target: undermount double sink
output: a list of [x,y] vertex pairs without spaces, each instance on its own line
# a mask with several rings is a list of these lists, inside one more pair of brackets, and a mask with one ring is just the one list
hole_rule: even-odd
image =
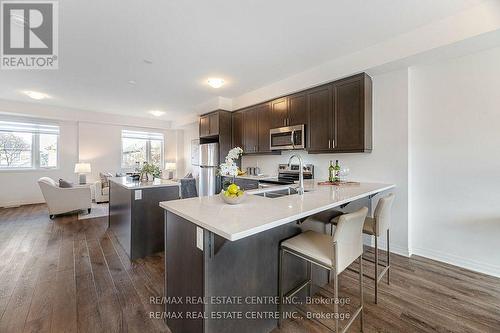
[[[267,190],[254,194],[260,196],[270,198],[277,198],[290,195],[298,194],[297,188],[295,187],[290,187],[292,186],[285,188],[275,189],[271,187]],[[304,193],[309,192],[308,190],[304,190]]]

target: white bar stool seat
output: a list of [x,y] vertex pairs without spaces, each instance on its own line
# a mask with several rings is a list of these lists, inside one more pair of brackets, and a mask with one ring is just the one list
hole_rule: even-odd
[[[339,332],[338,297],[338,276],[342,272],[351,264],[358,259],[361,268],[359,274],[360,302],[360,306],[352,313],[348,322],[342,330],[342,332],[346,332],[354,320],[359,316],[361,323],[361,331],[363,331],[363,283],[362,260],[363,249],[362,230],[364,221],[368,212],[368,208],[364,207],[353,213],[345,214],[340,216],[333,236],[323,233],[309,230],[291,238],[283,241],[280,245],[279,268],[279,306],[278,310],[279,316],[279,326],[281,327],[282,317],[282,309],[284,302],[287,298],[292,297],[306,286],[311,294],[312,276],[311,264],[313,264],[328,270],[332,274],[329,274],[329,283],[334,278],[334,296],[335,332]],[[307,279],[303,282],[286,293],[283,290],[283,260],[284,254],[290,254],[307,261]],[[323,322],[312,319],[329,329]]]
[[[374,277],[365,274],[365,276],[375,281],[375,303],[378,304],[378,283],[387,273],[387,284],[390,284],[390,245],[389,247],[390,230],[391,210],[395,195],[392,193],[378,200],[377,206],[374,212],[374,217],[366,217],[363,226],[363,233],[369,235],[374,236],[375,254],[375,259],[374,261],[364,257],[364,260],[374,263]],[[386,250],[386,261],[385,265],[379,262],[378,249],[378,238],[386,232],[387,249]],[[331,220],[332,225],[336,225],[339,221],[339,216]],[[382,266],[382,270],[379,274],[379,266]]]

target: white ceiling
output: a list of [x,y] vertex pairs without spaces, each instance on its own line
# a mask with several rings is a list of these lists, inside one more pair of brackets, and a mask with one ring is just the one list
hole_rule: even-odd
[[[445,17],[483,1],[481,0],[330,0],[307,1],[275,0],[235,1],[227,0],[195,1],[85,0],[60,0],[59,57],[59,71],[0,71],[0,99],[23,101],[34,101],[21,94],[19,90],[34,90],[50,94],[54,98],[39,103],[128,115],[151,117],[146,111],[154,109],[167,111],[162,119],[175,120],[195,111],[196,106],[218,96],[231,98],[343,55],[353,52]],[[206,85],[206,79],[211,76],[221,76],[228,82],[223,88],[213,89]],[[144,59],[152,60],[152,64],[144,63]],[[130,79],[136,81],[135,85],[129,84]]]

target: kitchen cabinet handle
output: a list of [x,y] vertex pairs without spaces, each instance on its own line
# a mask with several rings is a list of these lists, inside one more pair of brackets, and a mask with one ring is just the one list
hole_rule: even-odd
[[335,142],[333,138],[332,141],[332,149],[335,148]]
[[331,146],[331,141],[329,138],[328,143],[328,147],[330,150]]

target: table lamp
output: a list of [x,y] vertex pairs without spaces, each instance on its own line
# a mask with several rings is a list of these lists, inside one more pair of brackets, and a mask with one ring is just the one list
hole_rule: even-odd
[[176,169],[176,163],[174,162],[169,162],[165,163],[165,169],[168,173],[168,179],[173,179],[173,174]]
[[87,173],[91,173],[91,168],[90,163],[77,163],[76,165],[75,163],[75,168],[74,172],[78,174],[79,174],[79,184],[86,184],[86,175]]

